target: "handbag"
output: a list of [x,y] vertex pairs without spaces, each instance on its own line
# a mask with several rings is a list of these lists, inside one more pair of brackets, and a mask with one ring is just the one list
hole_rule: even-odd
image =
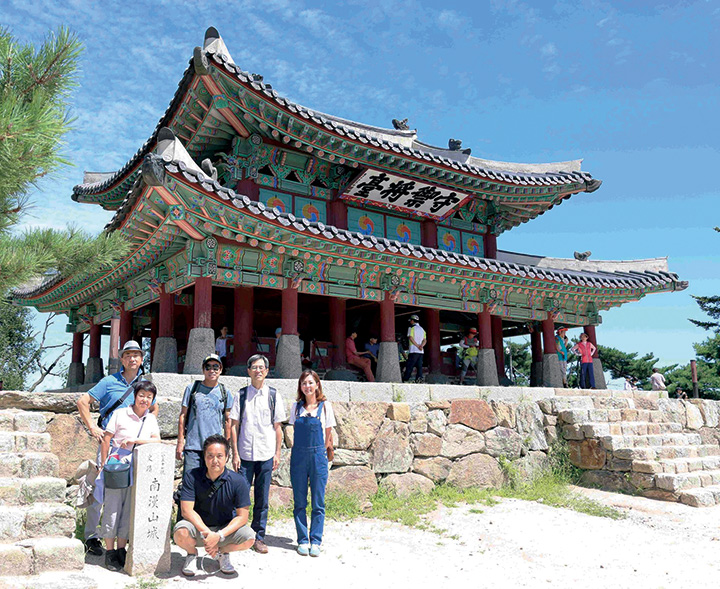
[[[124,489],[129,487],[131,483],[132,453],[135,444],[130,448],[128,455],[130,457],[128,461],[109,459],[103,469],[103,475],[105,488],[112,489]],[[143,417],[140,429],[137,436],[139,438],[145,422],[145,417]],[[110,460],[116,460],[111,463]]]

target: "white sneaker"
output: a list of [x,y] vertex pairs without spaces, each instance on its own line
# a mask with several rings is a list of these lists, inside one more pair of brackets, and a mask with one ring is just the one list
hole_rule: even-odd
[[192,577],[201,570],[199,564],[199,556],[196,554],[187,554],[184,565],[182,569],[182,574],[188,577]]
[[219,559],[220,569],[222,573],[227,574],[234,574],[236,571],[230,560],[230,553],[221,553]]

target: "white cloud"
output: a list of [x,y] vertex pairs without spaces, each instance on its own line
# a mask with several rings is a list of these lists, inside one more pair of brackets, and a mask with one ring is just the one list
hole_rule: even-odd
[[558,51],[556,45],[551,42],[544,44],[541,50],[542,55],[548,57],[557,55]]

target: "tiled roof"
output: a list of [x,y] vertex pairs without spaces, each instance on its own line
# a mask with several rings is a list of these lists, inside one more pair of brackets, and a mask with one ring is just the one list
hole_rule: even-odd
[[[316,111],[296,103],[282,96],[259,76],[243,70],[235,64],[217,30],[211,26],[206,33],[202,57],[209,58],[244,85],[261,94],[266,101],[274,103],[280,108],[322,127],[329,132],[364,145],[424,161],[432,165],[441,165],[461,173],[466,173],[499,182],[522,186],[557,186],[572,183],[585,183],[585,191],[592,192],[602,184],[586,172],[580,171],[580,160],[565,162],[534,164],[500,162],[473,157],[461,151],[435,147],[417,140],[417,132],[412,130],[388,129],[356,122]],[[182,101],[186,91],[195,74],[192,59],[190,65],[185,72],[171,103],[158,124],[153,134],[123,168],[114,173],[103,173],[102,177],[73,187],[73,199],[105,191],[137,167],[141,159],[154,148],[159,129],[167,125]]]

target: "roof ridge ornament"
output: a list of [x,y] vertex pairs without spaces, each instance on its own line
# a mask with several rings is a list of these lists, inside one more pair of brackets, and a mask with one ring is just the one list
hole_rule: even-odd
[[451,151],[458,151],[466,155],[471,155],[471,148],[462,149],[462,140],[452,138],[448,140],[448,149]]
[[409,130],[408,119],[409,118],[407,118],[400,120],[396,119],[392,119],[392,124],[395,130]]
[[229,51],[217,29],[211,26],[206,30],[204,40],[203,47],[195,47],[193,57],[193,64],[195,71],[198,75],[209,75],[209,55],[214,55],[223,62],[235,64]]

